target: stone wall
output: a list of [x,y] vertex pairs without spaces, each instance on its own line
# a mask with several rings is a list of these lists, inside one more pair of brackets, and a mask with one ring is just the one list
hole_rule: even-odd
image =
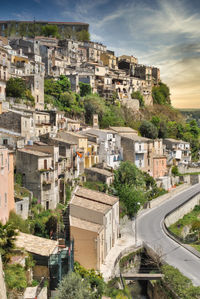
[[168,215],[165,219],[165,223],[167,227],[175,223],[185,215],[189,213],[193,210],[195,206],[200,204],[200,193],[189,200],[178,208]]
[[138,111],[139,109],[139,100],[135,99],[122,99],[122,104],[128,108],[128,109],[132,109],[134,111]]
[[182,191],[190,186],[189,184],[184,184],[179,186],[174,189],[173,189],[168,193],[158,197],[149,202],[148,205],[149,208],[153,208],[157,206],[166,200],[173,196]]
[[6,290],[6,288],[4,278],[4,274],[2,264],[1,255],[0,257],[0,296],[1,294],[0,298],[3,299],[7,299]]

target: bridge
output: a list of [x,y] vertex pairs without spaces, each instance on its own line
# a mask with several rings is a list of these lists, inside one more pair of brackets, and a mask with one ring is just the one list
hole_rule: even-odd
[[163,279],[161,278],[165,275],[161,274],[157,273],[158,274],[150,273],[123,273],[125,274],[121,274],[116,277],[121,277],[126,280],[158,280]]

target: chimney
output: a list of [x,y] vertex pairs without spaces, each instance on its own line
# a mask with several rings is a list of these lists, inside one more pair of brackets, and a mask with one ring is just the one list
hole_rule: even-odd
[[98,118],[98,114],[93,114],[93,128],[99,128]]

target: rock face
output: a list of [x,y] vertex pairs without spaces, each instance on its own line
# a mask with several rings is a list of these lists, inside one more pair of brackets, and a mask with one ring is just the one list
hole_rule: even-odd
[[7,299],[6,290],[5,282],[4,279],[4,274],[2,266],[1,254],[0,256],[0,291],[1,299]]
[[137,99],[122,99],[122,104],[128,108],[128,109],[132,109],[134,111],[138,111],[139,109],[139,100]]

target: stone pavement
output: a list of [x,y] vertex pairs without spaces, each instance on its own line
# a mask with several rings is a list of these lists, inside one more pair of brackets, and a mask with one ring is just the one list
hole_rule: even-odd
[[135,250],[136,250],[134,232],[132,228],[133,222],[130,220],[128,220],[128,217],[124,217],[122,220],[120,224],[120,228],[121,238],[118,239],[115,245],[110,251],[101,267],[100,272],[101,272],[103,276],[105,281],[107,281],[113,277],[117,274],[118,274],[119,269],[117,266],[115,270],[115,266],[117,262],[121,257],[123,255],[127,253],[127,254]]

